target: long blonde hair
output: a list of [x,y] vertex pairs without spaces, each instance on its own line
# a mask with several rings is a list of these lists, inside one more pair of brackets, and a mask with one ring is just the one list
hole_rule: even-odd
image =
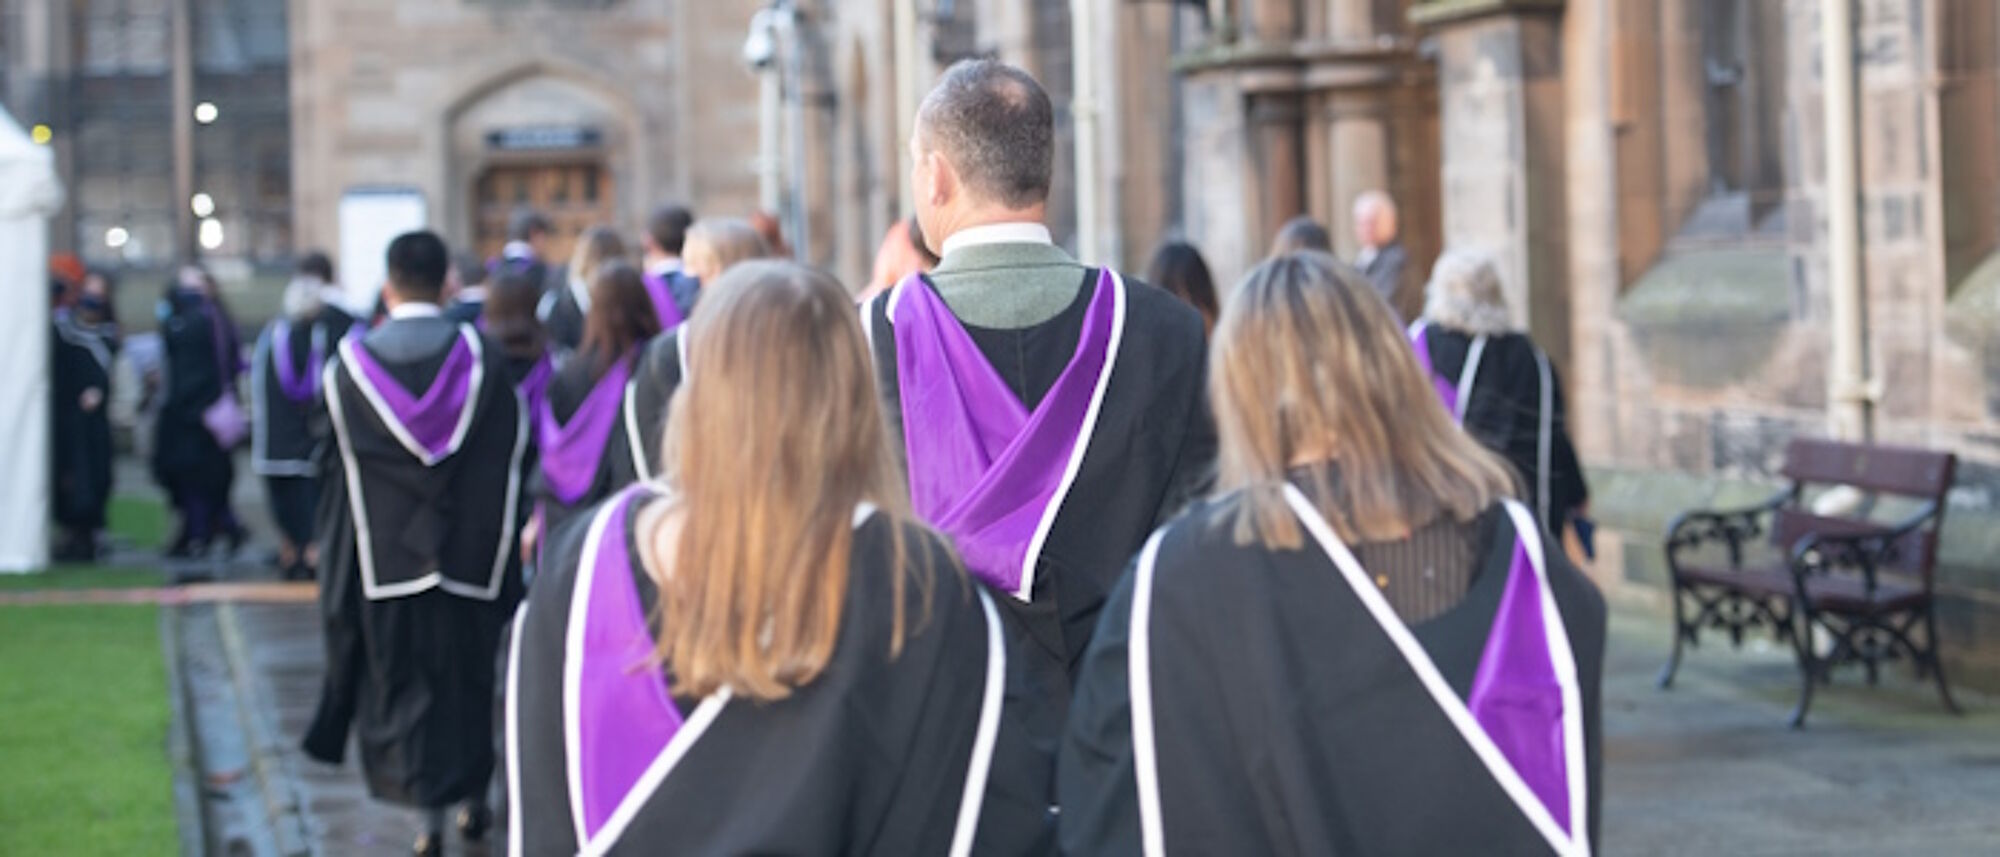
[[1240,544],[1259,541],[1272,548],[1293,549],[1303,543],[1299,526],[1280,496],[1289,468],[1301,464],[1337,461],[1338,479],[1327,479],[1326,468],[1313,468],[1317,504],[1343,539],[1363,542],[1397,540],[1445,515],[1464,522],[1515,490],[1508,467],[1459,428],[1440,402],[1389,307],[1357,272],[1322,252],[1275,257],[1252,270],[1230,295],[1217,328],[1210,366],[1210,393],[1218,422],[1221,488],[1244,491],[1235,533]]
[[847,591],[855,509],[866,501],[892,519],[894,615],[889,655],[899,653],[906,633],[904,607],[909,577],[931,586],[930,570],[908,563],[903,535],[910,520],[906,486],[892,452],[862,331],[846,290],[825,274],[789,262],[761,261],[738,266],[710,285],[683,335],[689,336],[687,379],[673,397],[665,438],[666,479],[673,489],[665,522],[643,541],[661,587],[656,629],[657,655],[673,672],[677,694],[705,695],[725,686],[750,699],[777,700],[816,678],[827,665],[837,642]]

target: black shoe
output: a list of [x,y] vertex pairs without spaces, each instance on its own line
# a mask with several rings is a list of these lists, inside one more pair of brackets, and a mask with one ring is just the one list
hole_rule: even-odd
[[482,841],[491,826],[491,811],[486,806],[468,806],[461,809],[457,816],[457,826],[464,839],[470,842]]
[[238,553],[247,539],[248,534],[246,529],[239,525],[234,525],[224,533],[227,546],[224,559],[233,559]]
[[417,857],[440,857],[444,854],[443,835],[437,832],[431,832],[419,836],[413,846],[413,854]]

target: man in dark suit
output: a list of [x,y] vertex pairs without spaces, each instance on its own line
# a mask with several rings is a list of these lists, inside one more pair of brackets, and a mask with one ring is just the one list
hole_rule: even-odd
[[1353,226],[1359,250],[1353,264],[1366,275],[1377,291],[1393,307],[1399,307],[1397,300],[1406,260],[1405,252],[1399,240],[1398,212],[1395,203],[1384,191],[1370,190],[1359,195],[1353,205]]

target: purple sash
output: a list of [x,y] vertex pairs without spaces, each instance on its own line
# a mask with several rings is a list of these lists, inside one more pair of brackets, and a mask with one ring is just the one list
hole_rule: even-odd
[[275,372],[281,392],[290,400],[299,404],[306,404],[317,391],[323,372],[325,357],[325,342],[319,328],[312,329],[306,364],[302,373],[294,363],[289,343],[292,327],[289,320],[281,318],[273,323],[271,351]]
[[392,433],[428,467],[454,453],[468,431],[483,375],[477,335],[463,329],[429,388],[419,397],[406,390],[373,356],[358,337],[348,337],[341,342],[341,353],[365,398]]
[[553,404],[545,397],[535,412],[535,425],[542,471],[557,499],[566,504],[574,504],[586,494],[595,478],[613,428],[617,423],[630,371],[628,355],[616,360],[592,389],[565,425],[555,417]]
[[1099,275],[1075,353],[1039,406],[1031,414],[980,352],[972,339],[927,281],[914,274],[893,293],[888,312],[894,326],[901,401],[912,500],[919,517],[952,537],[969,570],[981,579],[1026,601],[1031,595],[1035,560],[1088,444],[1116,356],[1124,315],[1124,287],[1108,269]]
[[1584,805],[1582,713],[1573,653],[1547,581],[1539,528],[1527,508],[1508,500],[1506,507],[1517,538],[1508,576],[1468,697],[1462,700],[1442,676],[1428,652],[1393,611],[1352,554],[1302,492],[1288,485],[1285,497],[1437,703],[1512,800],[1559,853],[1575,853],[1571,846],[1588,838],[1576,808]]
[[670,330],[684,321],[683,315],[673,295],[667,278],[661,274],[648,273],[643,276],[642,280],[651,297],[663,331]]
[[633,579],[634,570],[627,539],[629,511],[638,491],[626,490],[598,516],[581,558],[571,610],[565,673],[565,696],[572,805],[582,829],[581,841],[596,837],[685,723],[660,668],[648,665],[655,643]]
[[1570,829],[1563,722],[1563,691],[1556,674],[1545,621],[1541,577],[1523,541],[1516,544],[1507,585],[1498,608],[1466,703],[1476,720],[1563,829]]
[[516,387],[530,413],[537,412],[546,398],[547,390],[554,373],[554,363],[550,356],[544,354],[528,371]]

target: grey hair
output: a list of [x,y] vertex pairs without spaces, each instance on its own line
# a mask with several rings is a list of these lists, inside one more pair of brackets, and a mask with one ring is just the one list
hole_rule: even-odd
[[1475,335],[1492,335],[1515,330],[1508,308],[1496,260],[1486,251],[1463,248],[1446,250],[1435,263],[1426,288],[1425,319],[1443,327]]
[[1053,175],[1054,124],[1053,109],[1047,93],[1035,79],[1022,69],[991,59],[964,60],[948,68],[918,110],[919,141],[925,150],[941,152],[973,194],[1019,210],[1047,200]]

